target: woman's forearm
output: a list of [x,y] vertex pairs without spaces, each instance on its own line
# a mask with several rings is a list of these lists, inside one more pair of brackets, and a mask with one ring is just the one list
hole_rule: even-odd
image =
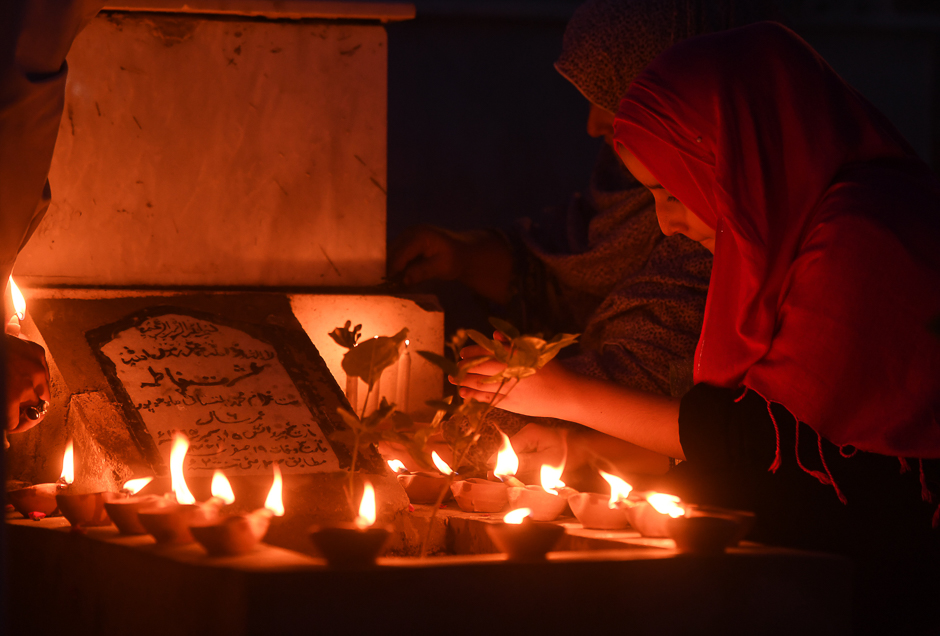
[[571,373],[565,388],[552,403],[553,417],[580,423],[602,433],[624,440],[660,454],[675,458],[684,459],[679,437],[679,399],[644,392],[608,382]]

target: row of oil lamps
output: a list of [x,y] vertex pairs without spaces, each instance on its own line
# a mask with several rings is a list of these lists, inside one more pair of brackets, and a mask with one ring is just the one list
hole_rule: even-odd
[[62,474],[57,482],[37,485],[7,492],[7,501],[24,516],[37,520],[58,511],[68,520],[74,530],[114,524],[123,535],[150,534],[158,544],[183,544],[197,541],[213,556],[235,555],[251,551],[266,534],[271,517],[284,515],[282,500],[282,480],[278,465],[274,464],[274,482],[265,501],[265,507],[246,514],[233,514],[226,509],[236,501],[231,486],[222,472],[216,470],[211,485],[212,498],[205,502],[197,503],[183,478],[183,465],[189,442],[185,436],[177,434],[174,439],[170,460],[171,492],[165,495],[137,495],[153,478],[147,477],[127,481],[120,492],[76,493],[72,487],[75,471],[73,443],[69,441],[63,460]]
[[389,467],[396,472],[412,503],[429,504],[437,502],[449,480],[451,494],[460,509],[467,512],[498,513],[510,508],[504,519],[505,524],[488,525],[487,530],[496,546],[512,558],[529,559],[544,556],[564,534],[564,527],[551,523],[569,509],[585,529],[624,530],[629,524],[644,537],[672,538],[680,552],[703,554],[719,553],[742,540],[753,525],[753,513],[713,508],[684,503],[676,496],[657,492],[638,492],[628,483],[614,474],[598,471],[610,486],[610,495],[598,493],[582,493],[568,487],[560,479],[565,466],[541,465],[539,485],[526,485],[515,477],[519,464],[508,437],[502,433],[502,444],[495,467],[488,479],[472,478],[452,481],[453,469],[434,451],[431,458],[440,473],[409,472],[400,460],[388,460]]

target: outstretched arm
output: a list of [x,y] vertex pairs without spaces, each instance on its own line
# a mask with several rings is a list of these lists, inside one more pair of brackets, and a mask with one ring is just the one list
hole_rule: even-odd
[[[503,388],[503,397],[496,402],[500,408],[530,416],[551,417],[579,423],[595,430],[667,456],[681,459],[685,458],[679,439],[679,399],[643,392],[616,384],[579,375],[567,369],[559,361],[551,361],[534,375]],[[473,368],[460,385],[460,395],[465,398],[475,398],[482,401],[490,401],[500,384],[483,382],[487,377],[500,372],[505,366],[498,362],[487,362]],[[462,357],[469,358],[486,354],[482,347],[472,346],[462,350]]]

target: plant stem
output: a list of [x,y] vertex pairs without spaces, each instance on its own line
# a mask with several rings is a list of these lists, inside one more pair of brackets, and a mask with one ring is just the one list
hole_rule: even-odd
[[[433,524],[442,503],[453,482],[456,472],[453,472],[447,476],[448,478],[437,499],[433,507],[431,516],[428,523],[428,528],[422,541],[419,552],[419,558],[425,558],[430,537],[433,528]],[[500,392],[508,381],[504,378],[501,382],[494,396],[487,405],[486,409],[480,417],[473,431],[474,435],[485,421],[487,416],[494,406],[496,398],[500,396]],[[467,445],[461,454],[455,458],[454,471],[459,467],[464,459],[476,442],[474,441]]]
[[[354,444],[351,453],[351,462],[349,471],[347,499],[349,507],[354,520],[358,514],[358,510],[356,509],[354,496],[355,482],[354,476],[355,474],[358,451],[361,432],[356,430]],[[365,398],[362,410],[359,417],[360,422],[363,420],[368,399],[372,389],[372,385],[369,385]]]

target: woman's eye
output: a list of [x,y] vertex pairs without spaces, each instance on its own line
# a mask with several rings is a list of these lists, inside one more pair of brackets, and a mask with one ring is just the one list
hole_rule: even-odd
[[675,197],[671,195],[667,198],[668,203],[669,202],[679,203],[679,200]]

